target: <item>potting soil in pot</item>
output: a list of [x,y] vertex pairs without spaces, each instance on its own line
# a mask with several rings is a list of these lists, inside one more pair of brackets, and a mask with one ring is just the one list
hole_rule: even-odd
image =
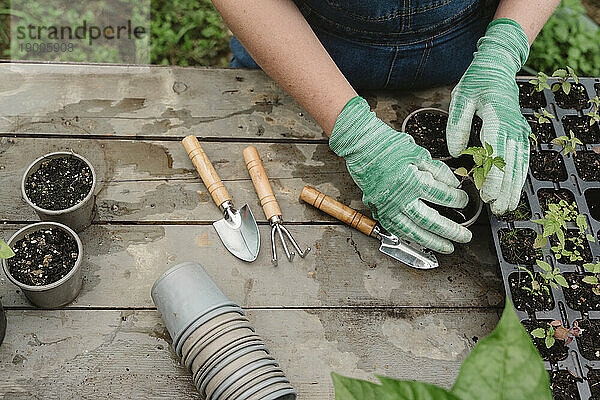
[[9,272],[18,281],[31,286],[38,286],[47,285],[57,281],[66,275],[74,266],[78,256],[78,248],[76,240],[67,232],[59,228],[50,228],[32,232],[16,242],[13,247],[15,256],[7,260]]
[[434,111],[423,111],[415,114],[410,118],[405,128],[406,132],[414,138],[416,144],[428,149],[433,158],[450,157],[446,142],[446,128],[448,117],[442,113]]
[[50,159],[41,163],[37,171],[30,175],[25,182],[25,192],[29,199],[37,206],[49,210],[62,210],[72,207],[82,201],[88,194],[92,188],[93,178],[91,170],[87,164],[82,160],[76,157],[65,156]]

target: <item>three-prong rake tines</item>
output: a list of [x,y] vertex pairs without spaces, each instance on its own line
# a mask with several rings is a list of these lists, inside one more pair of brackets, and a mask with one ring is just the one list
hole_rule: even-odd
[[302,259],[310,252],[311,248],[309,247],[304,251],[302,251],[298,244],[289,231],[283,226],[281,216],[275,216],[270,219],[271,229],[271,238],[272,258],[272,262],[274,266],[278,265],[277,251],[276,246],[276,234],[278,235],[284,249],[287,258],[291,263],[296,253],[290,252],[284,238],[284,233],[299,255]]
[[286,242],[285,237],[290,242],[302,259],[309,253],[310,248],[302,251],[290,232],[282,225],[282,214],[274,195],[263,165],[257,150],[254,146],[249,146],[243,150],[243,154],[246,164],[265,214],[271,225],[271,234],[272,262],[276,267],[278,263],[276,244],[276,235],[281,242],[288,260],[292,261],[296,253],[290,251]]

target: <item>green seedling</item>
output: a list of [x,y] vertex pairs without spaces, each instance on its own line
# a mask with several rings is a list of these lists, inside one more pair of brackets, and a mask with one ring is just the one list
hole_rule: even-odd
[[531,287],[525,287],[527,286],[520,287],[535,296],[550,295],[550,288],[558,288],[559,286],[568,287],[568,284],[566,280],[561,274],[560,268],[556,267],[552,268],[552,266],[546,262],[541,260],[536,260],[536,264],[542,270],[537,275],[530,269],[522,266],[518,266],[519,269],[527,273],[531,279]]
[[[575,203],[569,204],[564,200],[560,200],[559,203],[554,203],[548,204],[548,210],[545,214],[545,218],[531,220],[534,222],[543,226],[543,232],[537,235],[534,244],[534,248],[541,248],[545,246],[549,243],[549,238],[554,237],[557,244],[550,247],[556,259],[559,260],[563,257],[568,258],[571,262],[584,261],[582,256],[584,249],[584,238],[591,242],[595,241],[594,237],[587,232],[588,226],[587,221],[584,215],[577,212],[577,206]],[[579,230],[579,234],[574,237],[566,237],[567,227],[567,222],[574,222],[577,226]],[[572,250],[568,250],[566,247],[567,240],[571,244]]]
[[553,84],[551,90],[554,92],[561,90],[567,95],[570,93],[572,85],[568,80],[571,79],[577,84],[579,83],[579,79],[575,72],[571,67],[567,66],[566,69],[557,69],[551,76],[558,78],[558,82]]
[[551,122],[550,119],[554,119],[554,116],[549,112],[545,109],[542,109],[541,112],[542,113],[534,112],[534,116],[540,124],[549,123]]
[[547,326],[543,328],[542,327],[532,330],[530,334],[534,337],[544,339],[546,347],[549,348],[553,346],[557,340],[561,340],[565,342],[564,344],[567,345],[572,342],[574,338],[579,336],[584,330],[578,326],[578,322],[574,321],[572,328],[565,328],[560,320],[555,320],[547,324]]
[[550,86],[547,81],[548,79],[548,75],[542,72],[538,72],[536,77],[528,82],[534,86],[532,93],[538,92],[542,92],[545,89],[550,89]]
[[551,143],[562,147],[562,148],[557,155],[556,159],[558,158],[558,154],[563,153],[566,157],[570,154],[576,155],[576,145],[581,145],[583,144],[580,139],[577,138],[572,130],[569,131],[569,136],[564,135],[556,138],[551,141]]
[[490,171],[494,166],[502,171],[504,170],[505,162],[503,158],[499,156],[493,156],[494,151],[491,145],[486,142],[485,144],[485,148],[481,147],[470,147],[462,151],[461,154],[472,156],[475,165],[468,171],[463,167],[458,168],[455,170],[455,174],[465,178],[472,176],[474,182],[477,189],[481,189],[482,186]]
[[596,295],[600,295],[600,262],[596,263],[587,263],[583,264],[584,269],[594,275],[588,275],[583,278],[582,281],[587,284],[592,285],[592,292]]
[[600,114],[599,116],[600,108],[600,100],[599,96],[595,96],[595,97],[589,100],[588,103],[590,103],[592,107],[590,111],[586,114],[590,119],[589,123],[590,127],[596,123],[600,123]]

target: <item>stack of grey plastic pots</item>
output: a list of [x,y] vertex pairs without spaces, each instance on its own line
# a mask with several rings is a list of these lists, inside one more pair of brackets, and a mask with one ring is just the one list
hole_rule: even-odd
[[206,400],[296,400],[296,393],[275,360],[238,305],[227,298],[198,263],[186,262],[171,268],[156,280],[151,291],[152,298],[173,340],[173,348],[185,366],[191,371],[194,382],[200,393]]

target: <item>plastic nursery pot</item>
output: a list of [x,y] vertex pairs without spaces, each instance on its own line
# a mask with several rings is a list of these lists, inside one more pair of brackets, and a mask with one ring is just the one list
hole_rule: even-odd
[[201,344],[215,333],[223,330],[230,326],[243,323],[246,324],[250,324],[246,317],[235,312],[230,312],[211,319],[210,324],[205,324],[202,326],[197,328],[187,337],[185,341],[180,341],[183,343],[182,348],[182,361],[186,364],[191,363],[189,355],[191,355],[190,350],[195,347],[198,347],[195,345]]
[[466,207],[461,210],[462,215],[464,215],[465,222],[459,222],[460,225],[467,227],[471,226],[477,220],[481,213],[483,208],[483,202],[480,197],[479,192],[474,183],[471,179],[466,179],[461,183],[460,188],[466,192],[469,198],[469,200]]
[[[181,358],[181,344],[192,332],[188,328],[197,320],[207,313],[222,307],[239,307],[227,298],[212,280],[200,264],[193,262],[184,262],[173,267],[161,275],[155,282],[151,290],[151,296],[173,340],[173,347]],[[183,337],[185,332],[187,336]]]
[[[209,391],[210,396],[213,398],[219,398],[225,390],[233,385],[238,386],[246,381],[246,377],[254,371],[265,366],[262,360],[248,365],[236,371],[223,380],[216,381],[214,390]],[[285,376],[281,378],[276,378],[278,382],[283,382],[290,383]],[[209,385],[213,383],[211,382]]]
[[[37,159],[29,165],[21,181],[21,193],[23,198],[36,212],[42,221],[49,221],[58,222],[68,226],[74,230],[79,232],[91,224],[94,216],[95,197],[94,193],[97,180],[93,166],[87,159],[77,154],[70,152],[54,152],[45,155]],[[51,159],[65,157],[65,156],[78,158],[84,162],[89,167],[92,174],[92,185],[89,192],[83,200],[69,208],[58,210],[51,210],[45,209],[35,204],[28,196],[25,190],[27,179],[40,168],[42,163]]]
[[286,379],[284,373],[277,367],[270,365],[259,368],[247,374],[245,377],[246,382],[237,383],[227,388],[221,395],[220,399],[223,400],[237,399],[239,394],[244,392],[251,388],[261,385],[264,381],[269,381],[269,385],[272,378],[281,378]]
[[[445,121],[443,126],[438,131],[441,135],[436,138],[431,136],[434,132],[429,132],[421,137],[415,132],[414,133],[409,125],[411,121],[418,117],[418,114],[429,113],[442,115],[443,119],[447,119],[448,115],[447,111],[437,108],[427,107],[418,109],[410,113],[404,120],[402,124],[401,131],[409,134],[415,138],[415,142],[419,145],[429,150],[433,158],[444,161],[452,159],[448,152],[446,142],[446,126]],[[425,143],[422,141],[430,139],[430,143]],[[424,128],[432,128],[430,127],[424,126]]]
[[4,339],[5,335],[7,322],[5,313],[1,301],[0,303],[0,345],[1,345]]
[[25,237],[25,235],[44,229],[55,228],[62,229],[76,240],[78,251],[78,255],[74,265],[67,274],[57,281],[47,285],[35,286],[28,285],[21,282],[14,278],[10,273],[8,266],[8,260],[2,259],[2,265],[5,273],[9,280],[20,288],[31,303],[40,308],[57,308],[65,305],[71,302],[76,298],[80,291],[83,283],[83,278],[81,268],[81,263],[83,256],[83,247],[80,238],[72,229],[65,225],[54,222],[40,222],[26,226],[15,233],[8,241],[8,245],[13,247],[15,243]]
[[295,389],[291,388],[290,384],[284,383],[274,383],[248,397],[243,394],[237,399],[240,400],[296,400],[296,394]]
[[483,208],[483,203],[479,195],[479,191],[471,179],[464,179],[459,187],[467,193],[468,197],[468,203],[464,208],[458,209],[442,206],[427,202],[428,205],[436,210],[442,215],[463,226],[468,227],[474,223],[477,220],[481,213]]
[[[211,335],[223,329],[222,324],[218,325],[218,328],[214,326],[214,321],[216,318],[220,319],[224,315],[228,315],[237,314],[239,320],[249,323],[243,312],[243,310],[237,306],[226,305],[226,306],[219,307],[203,315],[194,321],[183,333],[179,341],[175,347],[176,352],[181,354],[182,360],[186,360],[191,349],[201,344]],[[211,332],[204,332],[206,324]],[[210,329],[211,326],[217,329]]]

